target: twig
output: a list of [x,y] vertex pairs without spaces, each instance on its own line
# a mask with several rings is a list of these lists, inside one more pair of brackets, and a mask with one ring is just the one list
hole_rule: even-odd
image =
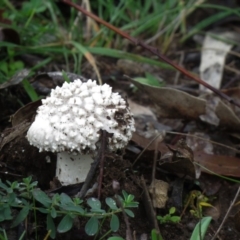
[[215,234],[211,240],[217,239],[216,238],[223,226],[223,225],[227,219],[231,210],[233,207],[235,203],[240,192],[240,185],[235,196],[229,207],[227,212],[222,221],[222,222],[217,230]]
[[[162,134],[161,136],[161,139],[157,138],[160,136],[160,134],[157,134],[157,137],[155,141],[155,145],[154,156],[152,170],[152,182],[155,181],[156,168],[159,152],[158,148],[159,142],[161,142],[163,140],[162,138]],[[155,187],[154,188],[155,190]]]
[[103,129],[101,135],[101,139],[100,156],[100,170],[98,184],[98,198],[99,200],[101,195],[101,191],[103,176],[104,162],[106,149],[107,145],[107,132],[104,130]]
[[61,1],[73,7],[79,11],[80,11],[86,15],[91,18],[110,29],[123,37],[127,39],[134,44],[142,47],[150,52],[155,55],[159,57],[160,60],[162,60],[167,63],[173,67],[177,70],[181,72],[186,76],[190,78],[209,89],[217,95],[234,105],[239,107],[240,109],[240,103],[237,102],[233,99],[220,91],[201,79],[189,72],[185,69],[177,64],[173,62],[165,56],[160,53],[158,49],[153,47],[149,46],[143,42],[130,36],[130,35],[116,27],[105,21],[94,14],[85,10],[85,9],[69,0],[63,0]]
[[183,136],[190,137],[202,140],[206,142],[209,142],[216,145],[226,148],[230,149],[238,153],[240,153],[240,151],[233,147],[223,144],[220,143],[212,140],[207,139],[203,137],[187,133],[176,132],[170,131],[165,131],[166,134],[180,135]]
[[97,168],[99,164],[99,156],[97,156],[94,160],[94,161],[91,165],[91,167],[88,173],[85,181],[79,193],[77,193],[76,197],[80,198],[81,200],[84,197],[87,191],[91,181],[92,180]]
[[100,196],[102,182],[103,170],[103,165],[105,155],[107,138],[106,135],[106,131],[102,131],[101,134],[101,143],[98,154],[91,166],[90,170],[87,175],[86,179],[80,191],[76,196],[82,199],[85,195],[87,191],[91,181],[95,173],[100,161],[100,170],[98,188],[98,199]]
[[[183,50],[182,52],[181,50],[180,54],[179,65],[182,65],[184,58],[185,55]],[[174,85],[177,85],[180,75],[180,72],[178,71],[177,70],[174,81]]]
[[132,165],[132,168],[140,158],[152,143],[159,137],[161,133],[160,133],[154,137],[145,147],[137,157],[134,161]]
[[152,201],[149,194],[144,177],[142,175],[141,178],[141,186],[143,190],[143,202],[145,206],[146,212],[148,213],[148,217],[152,225],[152,228],[155,228],[158,234],[161,235],[161,234],[157,220],[157,215],[152,203]]

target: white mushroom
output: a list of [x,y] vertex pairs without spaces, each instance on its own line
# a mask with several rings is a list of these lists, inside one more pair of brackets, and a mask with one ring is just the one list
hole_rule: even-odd
[[112,89],[109,85],[105,84],[101,86],[97,85],[95,81],[89,80],[83,83],[79,79],[69,83],[65,82],[62,87],[56,87],[46,99],[42,100],[42,105],[38,108],[35,120],[30,127],[27,133],[27,138],[31,145],[38,147],[40,151],[49,151],[58,153],[57,160],[57,166],[56,175],[63,186],[66,185],[84,182],[90,168],[92,161],[92,156],[96,154],[97,146],[100,136],[100,130],[104,130],[112,134],[108,139],[108,147],[111,152],[125,147],[130,139],[134,130],[134,120],[125,100],[117,93],[113,93]]

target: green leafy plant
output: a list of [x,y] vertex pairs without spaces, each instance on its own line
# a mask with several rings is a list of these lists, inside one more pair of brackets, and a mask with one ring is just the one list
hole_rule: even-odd
[[125,240],[121,237],[116,236],[108,238],[108,240]]
[[156,229],[152,229],[151,234],[151,240],[163,240],[163,238],[160,233],[158,233]]
[[[39,212],[46,215],[46,224],[51,238],[55,238],[57,232],[62,233],[69,231],[73,227],[74,219],[77,217],[82,217],[89,218],[85,226],[85,230],[87,234],[92,236],[98,233],[100,226],[100,219],[110,218],[110,232],[114,232],[118,231],[119,225],[119,219],[117,215],[118,213],[122,212],[122,208],[125,212],[129,217],[134,217],[134,213],[128,208],[133,208],[138,207],[138,202],[134,202],[134,196],[123,191],[122,190],[123,197],[116,195],[116,197],[121,203],[123,208],[117,207],[116,201],[112,198],[106,198],[106,203],[109,207],[108,211],[102,209],[100,200],[93,198],[89,198],[87,201],[88,208],[84,207],[83,199],[75,198],[71,198],[67,195],[63,193],[54,195],[50,198],[46,193],[41,190],[36,188],[37,182],[32,182],[32,177],[23,178],[23,182],[19,183],[15,181],[12,183],[7,180],[6,184],[0,181],[0,222],[11,220],[11,227],[14,227],[18,225],[27,218],[30,212],[33,211],[35,218],[35,222],[37,222],[36,213]],[[20,211],[16,217],[12,217],[12,209],[17,207]],[[60,219],[60,223],[56,226],[54,219]]]
[[214,206],[207,202],[210,200],[201,192],[197,190],[192,190],[189,195],[186,203],[186,207],[190,206],[190,213],[194,216],[198,218],[202,218],[203,217],[202,210],[203,207],[213,207],[214,209]]
[[204,217],[198,222],[193,231],[191,236],[190,240],[199,240],[204,239],[206,232],[212,219],[212,217],[211,217],[207,216],[209,217]]
[[180,216],[172,215],[176,212],[176,208],[175,207],[171,207],[169,210],[169,213],[164,216],[157,216],[158,221],[159,219],[160,224],[173,223],[179,223],[181,219]]
[[161,82],[155,77],[149,73],[145,73],[145,78],[143,77],[138,77],[134,78],[134,79],[142,84],[150,85],[151,86],[161,87],[165,84],[162,82]]

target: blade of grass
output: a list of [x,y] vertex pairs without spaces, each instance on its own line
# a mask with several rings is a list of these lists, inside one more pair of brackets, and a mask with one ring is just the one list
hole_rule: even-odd
[[31,101],[35,101],[39,99],[39,96],[38,95],[32,86],[29,82],[28,80],[24,79],[22,82],[22,84],[29,97],[30,97]]
[[222,5],[218,5],[206,3],[203,4],[198,7],[201,8],[209,8],[221,10],[226,11],[231,11],[233,15],[234,14],[238,16],[240,16],[240,8],[233,8],[235,9],[227,7],[226,7]]
[[78,51],[82,53],[86,58],[92,66],[98,78],[99,84],[102,85],[102,80],[98,69],[96,64],[95,59],[91,53],[89,52],[87,48],[86,48],[82,45],[77,42],[72,41],[72,43]]
[[94,54],[98,54],[103,56],[107,56],[115,58],[125,59],[132,60],[138,62],[144,63],[161,67],[165,69],[173,69],[174,71],[174,68],[165,63],[161,62],[157,61],[159,60],[154,60],[146,57],[142,57],[142,56],[130,53],[126,53],[126,52],[120,50],[110,49],[99,47],[86,47],[89,51],[90,52]]
[[206,232],[210,223],[212,219],[212,217],[205,217],[203,218],[199,221],[195,227],[190,239],[191,240],[200,240],[204,239]]
[[225,11],[218,13],[205,19],[196,25],[194,27],[191,31],[189,31],[187,35],[182,38],[180,42],[184,42],[185,41],[195,34],[201,30],[214,23],[228,16],[232,15],[232,11]]

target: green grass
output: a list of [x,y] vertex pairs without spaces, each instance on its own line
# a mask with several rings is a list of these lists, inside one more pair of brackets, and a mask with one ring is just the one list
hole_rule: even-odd
[[[10,27],[16,31],[21,39],[20,43],[16,44],[8,42],[0,42],[0,47],[6,50],[0,52],[0,70],[1,82],[7,81],[18,71],[26,67],[18,58],[24,54],[36,54],[42,58],[42,63],[30,69],[31,75],[53,62],[56,64],[60,63],[65,65],[65,71],[74,72],[81,75],[81,66],[84,60],[89,61],[98,75],[96,65],[93,56],[98,55],[111,57],[121,59],[125,59],[157,66],[161,69],[173,69],[168,65],[159,61],[123,50],[125,45],[125,41],[115,33],[104,26],[100,25],[81,15],[73,8],[70,9],[70,15],[68,18],[64,17],[56,5],[54,1],[45,0],[41,1],[36,0],[24,1],[20,8],[16,9],[12,3],[8,0],[3,0],[3,6],[5,18],[12,21],[11,26],[0,23],[0,27]],[[183,42],[199,32],[204,33],[204,29],[208,26],[216,22],[229,15],[240,15],[239,9],[232,9],[222,6],[207,4],[205,0],[191,0],[187,1],[169,0],[155,0],[143,1],[121,0],[117,2],[110,0],[101,0],[97,1],[84,1],[88,4],[85,8],[117,27],[127,32],[132,36],[142,40],[153,46],[156,41],[162,44],[158,46],[161,52],[166,52],[171,44],[175,39],[176,33],[181,36]],[[199,8],[213,8],[217,10],[217,13],[204,19],[187,31],[187,16]],[[36,93],[25,83],[25,89],[32,100],[36,99]]]
[[212,219],[212,217],[207,216],[209,217],[204,217],[198,222],[193,231],[191,236],[190,240],[199,240],[204,239],[206,233],[210,223]]

